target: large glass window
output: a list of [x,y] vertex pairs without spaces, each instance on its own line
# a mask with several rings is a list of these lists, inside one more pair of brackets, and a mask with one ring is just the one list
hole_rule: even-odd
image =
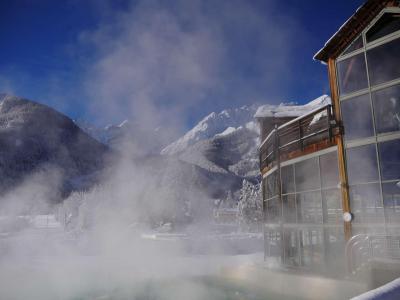
[[380,195],[380,189],[379,184],[363,184],[361,185],[351,186],[349,192],[350,190],[350,204],[352,211],[354,215],[354,222],[359,223],[384,223],[384,216],[382,203]]
[[366,39],[368,43],[383,37],[396,31],[400,30],[400,14],[398,13],[385,13],[366,34]]
[[400,222],[400,181],[395,181],[397,182],[385,183],[382,185],[383,193],[383,200],[385,211],[386,218],[387,222],[392,223],[396,223]]
[[295,164],[295,174],[296,190],[297,192],[302,191],[320,189],[320,179],[318,165],[318,158],[312,158]]
[[[378,223],[391,222],[395,220],[400,221],[399,213],[400,183],[400,141],[397,135],[400,129],[400,13],[390,13],[383,14],[378,21],[361,35],[366,43],[362,44],[360,36],[355,39],[342,54],[348,57],[344,59],[340,57],[337,61],[337,71],[340,102],[346,147],[346,168],[349,184],[351,210],[354,214],[354,223],[363,223],[362,226],[353,226],[355,235],[360,228],[365,229],[368,222]],[[339,204],[333,196],[335,192],[327,193],[322,190],[324,221],[333,222],[338,215],[334,214],[336,208],[339,212]],[[382,227],[373,225],[367,232],[382,230]],[[322,182],[324,185],[323,170],[323,160],[320,160]],[[378,143],[383,138],[388,141]],[[357,96],[351,94],[358,91]]]
[[348,94],[360,90],[367,88],[368,84],[364,54],[362,53],[339,62],[337,64],[339,87],[341,95]]
[[284,254],[284,263],[288,265],[297,266],[301,265],[301,263],[299,255],[299,240],[298,231],[296,230],[285,230],[283,235],[284,247],[283,246]]
[[311,229],[300,230],[300,235],[302,247],[301,256],[302,265],[308,266],[319,265],[319,266],[324,263],[324,245],[323,230],[319,229]]
[[[283,233],[280,244],[276,239],[274,234],[267,233],[265,242],[267,255],[273,257],[281,253],[284,264],[296,266],[300,265],[309,267],[320,266],[328,262],[326,255],[327,251],[325,244],[332,250],[330,263],[335,263],[334,258],[338,254],[339,246],[343,246],[343,235],[342,204],[340,188],[337,187],[339,180],[337,150],[311,158],[289,165],[280,168],[282,197],[274,196],[266,201],[266,223],[270,225],[279,223]],[[274,185],[276,172],[268,176],[266,183],[270,182],[271,190],[275,190]],[[322,228],[322,224],[329,224],[329,231]],[[294,223],[297,228],[293,231]]]
[[[346,141],[368,137],[377,134],[400,131],[400,85],[377,90],[377,86],[389,82],[395,84],[400,80],[400,13],[390,13],[385,14],[366,32],[356,38],[341,55],[347,54],[351,57],[337,60],[337,72],[338,82],[345,135]],[[351,93],[368,89],[375,91],[349,99],[343,98]],[[358,49],[365,49],[362,53],[351,54]],[[364,35],[367,43],[363,46],[362,39]],[[371,98],[373,106],[373,111],[371,105]],[[378,40],[379,44],[373,42]],[[365,67],[368,66],[368,73]],[[371,119],[375,117],[375,122]],[[388,35],[392,36],[385,39]]]
[[322,188],[335,187],[337,187],[339,183],[339,179],[338,164],[337,152],[336,151],[320,156],[320,164],[321,180]]
[[371,182],[379,181],[377,162],[376,148],[375,144],[371,144],[358,147],[351,148],[346,150],[347,165],[348,179],[350,184],[364,183]]
[[284,222],[287,223],[296,223],[297,219],[296,218],[296,204],[295,195],[293,194],[289,195],[285,195],[282,197],[283,203],[283,214]]
[[343,228],[338,226],[339,227],[327,228],[324,229],[324,233],[327,247],[325,247],[325,251],[327,255],[325,257],[330,264],[329,270],[333,273],[337,272],[343,274],[344,265],[343,260],[346,241],[345,241]]
[[278,196],[275,197],[270,199],[266,201],[267,217],[267,223],[278,223],[281,219],[281,204]]
[[268,199],[273,197],[279,194],[279,181],[278,174],[276,171],[267,176],[266,183],[266,197],[264,198]]
[[281,172],[282,190],[282,194],[285,194],[292,193],[295,191],[294,180],[294,172],[293,165],[289,165],[281,168]]
[[[340,189],[338,186],[339,180],[337,151],[333,151],[328,153],[301,161],[294,164],[281,167],[281,182],[278,181],[278,172],[271,173],[264,181],[266,185],[264,199],[266,199],[265,206],[267,213],[265,214],[267,223],[275,223],[279,221],[283,218],[283,223],[321,224],[324,223],[337,224],[342,222],[341,199]],[[282,193],[281,198],[277,195],[281,184]]]
[[341,102],[343,123],[345,130],[345,136],[346,140],[350,140],[355,139],[369,137],[374,135],[372,116],[369,94],[356,97]]
[[397,39],[390,42],[384,44],[380,46],[367,51],[367,55],[369,74],[371,87],[372,86],[396,79],[400,78],[400,39]]
[[342,214],[343,216],[342,206],[341,193],[340,189],[336,188],[338,189],[333,189],[325,190],[322,192],[323,214],[324,223],[339,224],[343,223]]
[[372,93],[372,97],[374,109],[376,129],[377,133],[391,132],[400,130],[400,85],[396,85],[385,89],[376,91]]
[[385,142],[378,144],[380,161],[381,173],[382,180],[396,180],[400,179],[400,140],[393,140]]
[[320,190],[315,192],[308,192],[296,194],[297,215],[297,219],[299,223],[322,223],[322,203]]

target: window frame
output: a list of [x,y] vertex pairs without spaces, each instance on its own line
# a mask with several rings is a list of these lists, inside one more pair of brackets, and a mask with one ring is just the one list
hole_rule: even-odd
[[[393,85],[400,84],[400,77],[386,82],[371,86],[370,82],[370,78],[368,68],[368,61],[366,55],[367,51],[388,43],[397,39],[400,39],[400,30],[394,32],[371,42],[367,44],[366,38],[366,34],[379,20],[384,14],[389,13],[400,13],[400,8],[394,8],[387,8],[383,9],[373,21],[364,29],[362,33],[355,37],[349,46],[356,40],[361,36],[363,40],[363,47],[352,52],[346,54],[342,54],[338,56],[335,60],[335,64],[342,61],[357,55],[364,53],[364,57],[365,61],[368,83],[368,87],[361,90],[359,90],[343,95],[339,95],[340,101],[348,99],[356,96],[362,94],[392,86]],[[338,78],[337,67],[336,70],[337,84],[339,83]],[[342,53],[347,51],[348,47],[347,47]]]
[[[376,199],[384,206],[383,184],[395,181],[396,180],[382,180],[382,169],[380,157],[379,143],[393,140],[400,139],[400,131],[377,133],[376,114],[372,97],[372,93],[398,85],[400,85],[400,78],[395,78],[391,80],[371,86],[368,61],[367,56],[367,51],[386,44],[398,39],[400,40],[400,29],[394,32],[368,43],[366,39],[366,34],[380,19],[385,13],[400,13],[400,8],[395,7],[383,9],[371,23],[363,30],[361,34],[354,38],[352,42],[361,36],[363,39],[363,47],[352,52],[340,55],[334,60],[337,67],[338,62],[345,60],[361,53],[364,53],[368,84],[367,88],[343,95],[341,95],[338,89],[339,103],[350,100],[356,97],[368,94],[371,108],[371,116],[373,124],[373,136],[368,137],[351,139],[351,140],[346,139],[344,142],[346,150],[351,148],[374,144],[376,155],[376,160],[378,171],[378,180],[371,182],[367,182],[352,184],[351,186],[356,186],[366,184],[379,184],[379,189],[380,199]],[[339,75],[336,67],[336,81],[337,87],[339,86]],[[384,209],[384,219],[385,225],[389,222]],[[343,106],[339,105],[341,114]],[[347,163],[347,152],[345,155],[345,160]],[[345,53],[348,47],[342,52]],[[348,173],[347,166],[346,168],[346,173]],[[355,224],[358,226],[361,224]]]
[[[367,44],[366,38],[366,34],[380,19],[385,13],[400,13],[400,8],[393,7],[395,8],[384,8],[378,15],[358,36],[354,38],[352,42],[362,36],[363,42],[363,47],[350,53],[342,55],[336,58],[335,62],[336,66],[339,62],[360,54],[363,53],[366,67],[366,72],[368,84],[367,88],[359,90],[343,95],[339,91],[339,102],[346,101],[362,95],[368,95],[370,103],[373,129],[373,136],[365,138],[346,140],[344,144],[352,143],[360,140],[376,139],[376,137],[386,135],[391,133],[377,133],[376,124],[376,116],[372,97],[372,93],[377,91],[397,85],[400,85],[400,77],[386,82],[371,86],[368,62],[367,55],[367,51],[388,43],[398,39],[400,40],[400,30],[394,32],[371,42]],[[336,67],[336,76],[337,86],[339,86],[339,79],[338,68]],[[342,108],[340,105],[340,111],[342,115]],[[346,48],[343,52],[344,52],[348,49]]]
[[[324,187],[321,180],[319,180],[319,185],[317,189],[298,190],[296,182],[296,169],[295,165],[301,162],[311,159],[317,159],[318,176],[321,178],[321,157],[328,154],[336,153],[338,156],[338,152],[337,145],[329,148],[313,153],[289,160],[281,163],[280,167],[283,168],[288,166],[292,166],[293,173],[294,187],[294,191],[286,193],[281,195],[283,197],[293,195],[296,208],[295,214],[296,216],[296,223],[284,223],[284,227],[289,227],[293,226],[300,227],[310,227],[317,226],[323,227],[340,226],[342,225],[329,223],[329,219],[325,217],[324,210],[326,207],[324,200],[323,193],[328,190],[332,190],[337,188],[340,194],[339,184],[337,187],[330,186]],[[313,192],[320,192],[321,208],[321,223],[305,223],[299,222],[298,213],[298,194],[312,193]],[[282,215],[285,215],[285,209],[282,204]],[[339,182],[341,180],[338,178]]]
[[[400,30],[399,30],[377,39],[369,43],[367,43],[366,39],[366,35],[369,30],[379,21],[384,14],[389,13],[400,13],[400,8],[394,7],[390,7],[382,10],[359,35],[356,36],[351,42],[342,52],[335,60],[340,61],[358,54],[370,49],[374,48],[391,41],[399,37],[400,35]],[[360,36],[362,36],[363,42],[363,47],[348,53],[345,53],[347,50]]]

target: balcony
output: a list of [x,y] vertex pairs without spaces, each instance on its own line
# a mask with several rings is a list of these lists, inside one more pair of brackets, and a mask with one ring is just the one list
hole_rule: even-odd
[[259,150],[260,158],[260,168],[262,172],[271,168],[280,162],[313,152],[318,151],[336,144],[334,137],[339,133],[338,127],[333,114],[332,105],[327,105],[302,116],[292,120],[274,129],[270,133],[262,143]]

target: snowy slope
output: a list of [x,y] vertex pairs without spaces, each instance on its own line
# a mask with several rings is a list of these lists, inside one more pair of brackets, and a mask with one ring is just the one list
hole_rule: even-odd
[[258,141],[258,132],[252,130],[241,126],[234,130],[224,134],[216,134],[214,137],[200,141],[188,147],[176,155],[182,160],[200,167],[211,172],[233,174],[239,177],[253,177],[258,175],[258,157],[257,153]]
[[82,187],[93,179],[92,175],[103,167],[103,158],[108,152],[108,148],[85,133],[66,116],[49,107],[29,100],[5,94],[0,94],[0,193],[15,186],[31,174],[55,169],[62,177],[62,192],[67,192],[76,184]]
[[245,125],[246,123],[254,121],[253,117],[256,110],[256,106],[244,106],[240,108],[223,110],[222,112],[218,113],[212,112],[202,120],[193,128],[187,132],[184,136],[164,148],[161,152],[164,155],[172,155],[180,152],[199,141],[214,137],[215,135],[224,133],[227,128],[231,127],[230,132],[234,129]]

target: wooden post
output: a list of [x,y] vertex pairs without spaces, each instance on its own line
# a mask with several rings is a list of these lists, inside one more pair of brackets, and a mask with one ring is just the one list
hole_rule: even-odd
[[[342,130],[339,135],[337,135],[336,139],[338,150],[338,166],[339,170],[340,184],[342,199],[342,205],[343,213],[347,212],[351,214],[349,191],[348,181],[346,169],[345,152],[343,134]],[[342,126],[342,122],[340,110],[339,96],[338,92],[336,72],[336,67],[335,60],[331,57],[328,61],[329,82],[330,84],[332,102],[335,118],[336,123]],[[352,231],[351,222],[344,222],[344,233],[346,241],[350,239],[352,235]]]
[[333,106],[329,105],[327,107],[327,114],[328,130],[329,138],[329,142],[332,142],[333,138],[332,126],[331,122],[333,121],[332,118],[332,107]]

